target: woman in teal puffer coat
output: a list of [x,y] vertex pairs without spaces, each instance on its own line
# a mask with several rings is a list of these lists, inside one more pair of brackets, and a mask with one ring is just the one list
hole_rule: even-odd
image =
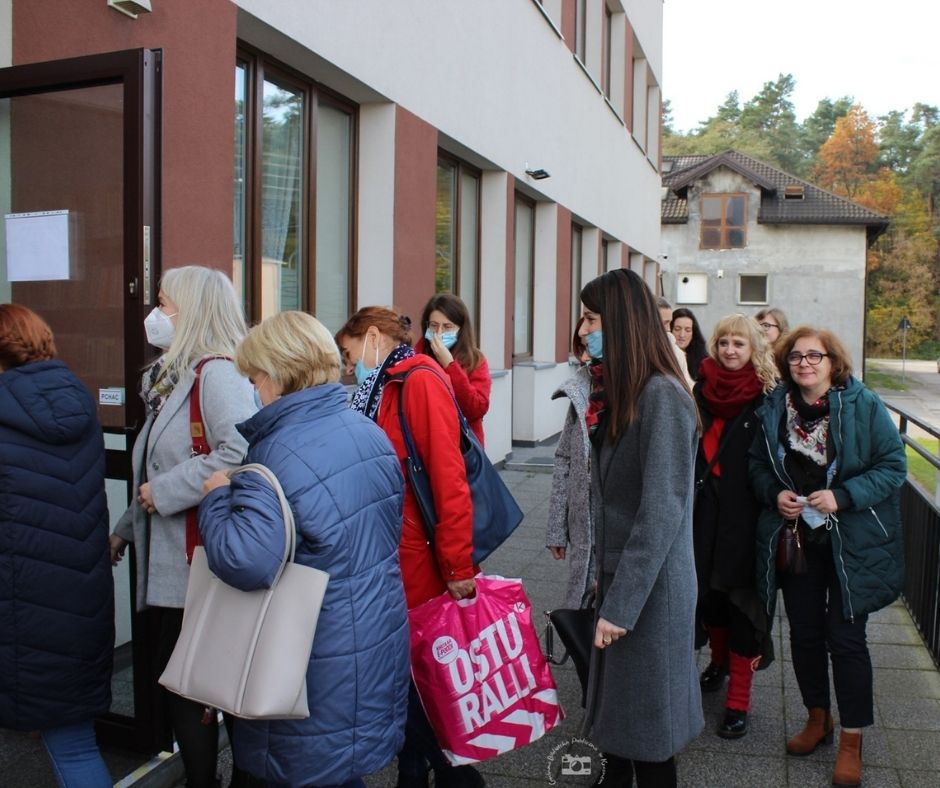
[[[786,743],[789,755],[809,755],[819,744],[832,742],[828,668],[830,659],[841,727],[839,751],[833,778],[833,785],[859,785],[861,781],[861,728],[873,724],[872,669],[865,636],[867,615],[893,602],[903,586],[903,559],[899,491],[906,478],[906,454],[897,430],[880,399],[851,375],[851,364],[842,343],[830,332],[803,326],[791,332],[775,351],[784,381],[758,411],[761,426],[751,450],[749,474],[754,493],[764,507],[757,529],[757,586],[768,613],[772,615],[778,587],[782,589],[788,617],[794,670],[809,717],[806,727]],[[795,527],[805,550],[806,567],[777,573],[775,558],[782,528]]]

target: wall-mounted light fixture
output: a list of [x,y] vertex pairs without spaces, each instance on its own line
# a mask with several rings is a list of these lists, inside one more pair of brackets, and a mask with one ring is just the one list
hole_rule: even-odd
[[149,13],[152,11],[151,4],[151,0],[108,0],[107,5],[112,8],[132,18],[136,19],[140,13]]
[[542,180],[551,177],[549,172],[542,168],[529,168],[527,164],[525,171],[526,175],[535,180]]

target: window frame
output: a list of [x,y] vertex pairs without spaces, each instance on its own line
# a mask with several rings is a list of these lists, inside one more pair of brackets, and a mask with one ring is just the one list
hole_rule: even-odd
[[[452,222],[454,227],[453,239],[454,255],[451,288],[449,292],[454,293],[467,302],[462,286],[462,276],[464,272],[464,265],[462,245],[464,229],[463,224],[463,194],[462,185],[464,177],[474,178],[477,182],[475,243],[476,259],[472,261],[473,273],[472,279],[474,291],[472,302],[471,316],[475,329],[479,332],[480,287],[481,279],[481,256],[482,171],[444,150],[439,148],[437,162],[438,169],[444,164],[454,169]],[[435,238],[435,260],[437,246]]]
[[242,218],[244,234],[244,309],[249,324],[260,320],[262,313],[262,248],[263,138],[261,132],[263,121],[263,93],[265,80],[300,92],[304,102],[303,123],[300,226],[301,241],[299,247],[301,263],[300,309],[314,313],[316,304],[317,122],[320,102],[350,115],[349,166],[349,218],[348,241],[349,257],[347,314],[354,312],[357,287],[357,227],[358,201],[357,178],[359,108],[356,104],[254,47],[239,42],[236,51],[234,67],[245,67],[244,214]]
[[[534,357],[534,295],[535,271],[536,211],[536,202],[517,190],[514,194],[513,207],[513,295],[512,356],[513,361],[529,360]],[[527,301],[526,349],[517,353],[515,339],[515,324],[516,316],[515,301],[519,288],[518,275],[518,234],[516,230],[518,222],[518,208],[520,203],[524,203],[531,212],[531,229],[528,256],[529,278],[529,286],[526,291]]]
[[[738,274],[737,299],[737,303],[741,305],[766,305],[770,303],[769,294],[769,274],[764,272],[748,272]],[[743,281],[746,277],[754,279],[763,278],[764,290],[764,300],[744,300],[742,291]]]
[[[747,227],[748,223],[749,195],[744,192],[709,192],[700,194],[700,224],[699,250],[706,250],[742,249],[747,247],[748,239]],[[719,199],[720,221],[718,225],[705,226],[705,201]],[[743,201],[742,212],[742,224],[728,224],[728,207],[731,200],[739,198]],[[717,228],[719,232],[719,240],[717,245],[706,245],[704,238],[706,229],[712,230]],[[742,245],[731,245],[728,241],[729,232],[741,230],[742,236]]]
[[[571,270],[570,274],[571,282],[571,321],[569,333],[569,338],[573,335],[575,327],[581,316],[580,292],[582,287],[584,255],[583,237],[584,227],[576,222],[571,222]],[[576,257],[577,253],[577,265],[575,265]],[[570,346],[568,350],[570,355]]]

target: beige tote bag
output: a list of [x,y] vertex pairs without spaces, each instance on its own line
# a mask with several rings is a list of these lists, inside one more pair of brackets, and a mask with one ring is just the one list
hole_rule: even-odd
[[258,472],[274,488],[281,502],[286,538],[283,562],[270,588],[243,592],[224,583],[209,570],[204,547],[197,547],[193,555],[180,635],[160,683],[177,694],[247,719],[303,719],[309,716],[305,679],[317,621],[329,577],[324,571],[293,563],[296,537],[293,514],[275,475],[262,464],[247,464],[231,473]]

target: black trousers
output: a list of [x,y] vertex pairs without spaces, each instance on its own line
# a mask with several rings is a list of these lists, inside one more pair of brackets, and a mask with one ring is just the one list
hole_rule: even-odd
[[632,788],[635,779],[637,788],[677,788],[677,775],[675,759],[671,758],[662,762],[650,762],[626,759],[607,753],[605,757],[607,761],[606,771],[602,785],[614,788]]
[[843,615],[841,591],[830,544],[805,543],[808,571],[801,575],[782,574],[779,578],[790,627],[790,640],[794,669],[804,704],[808,708],[831,708],[828,666],[831,659],[834,688],[842,727],[859,728],[873,724],[873,674],[866,638],[867,615],[855,616],[854,621],[847,620]]
[[760,655],[762,651],[754,626],[745,613],[732,603],[727,593],[711,589],[705,594],[700,603],[702,621],[706,627],[728,628],[728,641],[730,651],[745,657],[754,657]]

